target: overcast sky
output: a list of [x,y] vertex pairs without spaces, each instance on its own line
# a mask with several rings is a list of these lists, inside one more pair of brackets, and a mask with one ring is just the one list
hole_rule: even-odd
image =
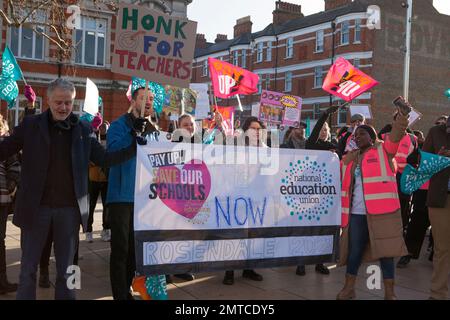
[[[233,38],[233,28],[237,19],[245,16],[250,15],[253,23],[252,30],[255,32],[263,29],[272,22],[272,12],[275,8],[275,4],[276,0],[194,0],[188,7],[188,19],[198,22],[197,33],[205,34],[207,41],[214,42],[217,33],[227,34],[229,39]],[[307,15],[322,11],[324,10],[324,1],[320,0],[287,0],[285,1],[302,5],[302,12]],[[450,15],[450,0],[434,0],[435,7],[442,13]]]

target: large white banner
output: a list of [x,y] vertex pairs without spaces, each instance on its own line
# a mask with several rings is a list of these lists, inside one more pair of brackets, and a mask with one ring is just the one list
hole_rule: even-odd
[[135,212],[134,223],[136,243],[137,271],[143,274],[166,274],[233,269],[272,267],[335,261],[341,216],[339,159],[335,154],[325,151],[299,150],[156,142],[144,147],[138,147],[135,195]]

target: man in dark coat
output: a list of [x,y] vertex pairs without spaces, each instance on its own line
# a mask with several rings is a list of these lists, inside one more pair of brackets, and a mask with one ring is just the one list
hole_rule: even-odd
[[49,84],[47,93],[49,109],[42,114],[25,117],[22,123],[14,129],[13,134],[0,142],[0,161],[22,150],[22,160],[21,183],[18,190],[13,223],[21,229],[21,246],[22,252],[20,277],[17,299],[36,299],[36,273],[41,253],[50,229],[53,228],[57,273],[55,299],[75,299],[75,286],[70,281],[68,267],[72,265],[78,241],[80,222],[86,230],[88,215],[88,165],[90,161],[102,167],[125,161],[135,155],[136,149],[135,144],[116,152],[107,154],[103,146],[97,141],[88,123],[82,122],[72,112],[75,95],[75,86],[70,82],[60,78]]
[[[432,227],[434,243],[433,272],[431,282],[431,298],[444,300],[448,298],[448,278],[450,270],[450,171],[450,167],[437,173],[431,178],[427,196],[427,204],[429,212],[429,218]],[[450,116],[445,124],[438,125],[430,129],[423,146],[423,151],[436,154],[450,158]]]

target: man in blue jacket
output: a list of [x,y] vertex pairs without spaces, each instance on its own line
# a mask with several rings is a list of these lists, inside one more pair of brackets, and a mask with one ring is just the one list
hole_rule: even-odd
[[130,144],[124,149],[117,148],[115,153],[106,153],[105,149],[97,140],[88,123],[80,121],[76,115],[72,113],[74,99],[76,94],[74,85],[69,81],[59,78],[49,84],[47,92],[49,109],[41,114],[25,117],[21,124],[15,128],[11,136],[5,138],[0,144],[0,161],[22,150],[22,168],[19,187],[17,194],[13,223],[21,229],[21,246],[22,252],[20,276],[17,299],[36,299],[36,272],[42,251],[51,227],[53,234],[57,273],[55,295],[55,299],[75,299],[75,291],[68,286],[68,267],[72,265],[77,247],[80,223],[86,230],[88,217],[88,166],[90,161],[100,166],[108,166],[120,163],[136,155],[135,142],[130,139]]
[[[136,171],[136,156],[128,161],[110,168],[107,198],[111,235],[110,278],[113,296],[114,300],[133,300],[130,290],[135,270],[134,231],[133,217],[134,213],[134,198]],[[149,90],[146,102],[144,88],[138,86],[132,89],[130,102],[131,112],[123,115],[112,123],[107,133],[107,151],[115,151],[128,146],[133,143],[133,136],[136,132],[148,138],[156,129],[149,120],[153,114],[154,93]],[[141,108],[145,103],[144,118],[140,118]]]

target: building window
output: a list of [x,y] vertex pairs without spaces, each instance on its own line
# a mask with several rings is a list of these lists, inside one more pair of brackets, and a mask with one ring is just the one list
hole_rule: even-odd
[[321,66],[317,67],[315,67],[314,82],[314,88],[320,88],[322,87],[323,79],[323,67]]
[[355,29],[354,42],[357,43],[361,42],[361,21],[360,19],[356,19],[355,22]]
[[257,62],[262,62],[263,60],[263,43],[261,42],[257,44]]
[[316,52],[323,52],[324,46],[324,31],[322,30],[320,30],[316,32]]
[[202,76],[208,76],[208,60],[205,59],[203,62],[202,69]]
[[356,68],[360,68],[360,60],[359,58],[355,58],[353,62],[353,66]]
[[320,105],[321,104],[314,104],[313,107],[313,119],[319,119],[321,114]]
[[73,103],[73,107],[72,112],[77,115],[80,116],[82,116],[84,114],[83,109],[84,104],[84,100],[76,99],[75,99]]
[[340,108],[338,112],[338,124],[347,124],[347,109],[345,108]]
[[242,50],[242,62],[241,66],[242,68],[246,68],[246,50],[244,50],[246,49]]
[[108,21],[104,19],[97,19],[83,16],[85,17],[81,17],[81,29],[77,29],[75,33],[75,47],[76,55],[75,62],[79,64],[98,66],[104,66],[105,64],[106,27]]
[[[22,26],[18,28],[14,27],[10,27],[10,47],[12,52],[17,58],[21,58],[42,60],[44,53],[44,40],[43,36],[39,35],[31,29]],[[44,32],[44,29],[40,27],[36,27],[37,31]]]
[[[25,114],[25,108],[27,105],[27,100],[24,95],[19,95],[17,99],[16,100],[16,104],[13,108],[8,110],[8,125],[10,130],[11,130],[20,123],[21,123]],[[37,96],[35,104],[36,114],[38,114],[42,112],[42,98]]]
[[292,58],[293,56],[293,38],[291,37],[292,38],[288,38],[286,44],[286,58]]
[[270,74],[268,74],[266,75],[265,88],[266,90],[270,90],[270,82],[271,78]]
[[258,94],[261,94],[262,92],[262,80],[263,76],[262,74],[259,78],[258,87]]
[[349,21],[343,21],[341,25],[341,45],[344,45],[349,44]]
[[267,43],[267,48],[266,57],[266,61],[271,61],[272,59],[272,42],[270,41],[268,42]]
[[233,52],[233,65],[234,65],[238,66],[239,64],[239,54],[237,53],[239,53],[237,50]]
[[287,92],[290,92],[292,89],[292,72],[286,72],[285,75],[285,90],[283,91]]

